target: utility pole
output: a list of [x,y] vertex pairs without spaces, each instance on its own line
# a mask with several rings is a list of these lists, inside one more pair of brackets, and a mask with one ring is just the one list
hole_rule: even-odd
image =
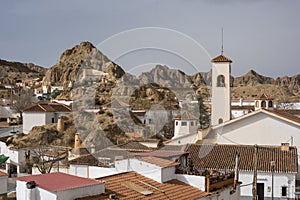
[[238,183],[239,175],[238,164],[239,166],[239,159],[240,155],[239,152],[236,152],[236,157],[235,170],[234,185],[234,189],[235,191]]
[[253,200],[257,200],[257,155],[258,147],[256,143],[254,146],[253,164],[253,186],[252,190]]
[[271,165],[272,175],[272,190],[271,199],[274,200],[274,173],[275,165],[275,161],[271,161]]

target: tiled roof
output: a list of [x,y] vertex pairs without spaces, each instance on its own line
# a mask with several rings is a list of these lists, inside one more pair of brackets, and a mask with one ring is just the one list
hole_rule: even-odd
[[[160,183],[139,174],[135,172],[128,172],[119,174],[105,177],[98,179],[101,181],[105,181],[105,185],[106,189],[105,194],[100,195],[80,198],[76,200],[109,200],[109,195],[114,194],[116,195],[115,198],[121,200],[128,200],[153,199],[153,200],[162,199],[190,200],[197,199],[203,197],[209,196],[210,193],[205,192],[177,180],[172,180],[164,183]],[[129,181],[136,185],[145,189],[152,192],[152,194],[146,196],[123,185],[125,181]]]
[[82,165],[95,166],[106,167],[106,165],[105,164],[101,162],[91,154],[87,154],[89,155],[84,155],[74,159],[70,160],[69,163],[72,164]]
[[276,110],[264,109],[264,111],[274,114],[278,116],[292,121],[298,123],[300,123],[300,118],[287,112],[283,110]]
[[287,109],[283,110],[283,111],[288,113],[292,115],[300,115],[300,109]]
[[176,156],[180,156],[187,153],[187,152],[180,151],[176,151],[160,150],[154,150],[156,151],[146,152],[138,153],[134,153],[134,155],[141,156],[151,156],[163,158],[168,158]]
[[189,145],[190,144],[176,145],[171,145],[167,144],[161,148],[160,149],[160,150],[167,151],[171,151],[184,152],[186,151]]
[[140,143],[139,141],[132,140],[125,143],[121,144],[120,144],[114,147],[111,148],[119,148],[129,151],[134,151],[132,152],[139,151],[147,151],[152,150],[152,149]]
[[116,160],[117,159],[122,159],[129,158],[133,157],[133,154],[129,151],[118,148],[107,148],[94,152],[96,153],[84,155],[74,159],[70,160],[69,163],[72,164],[86,165],[93,166],[101,166],[105,167],[108,163],[105,162],[112,162]]
[[181,163],[171,161],[169,160],[164,159],[155,157],[147,156],[148,157],[143,157],[137,158],[138,160],[153,164],[162,168],[166,168],[179,165]]
[[182,120],[197,120],[197,117],[190,113],[191,112],[185,111],[181,113],[182,114],[177,115],[172,119],[174,119],[177,120],[175,119]]
[[253,106],[241,106],[235,105],[230,107],[232,108],[230,109],[235,110],[250,110],[254,111],[255,109],[255,107]]
[[5,173],[0,171],[0,177],[8,176],[9,175]]
[[49,191],[53,192],[71,189],[74,188],[85,187],[87,186],[101,184],[100,182],[92,179],[84,178],[63,173],[59,172],[55,172],[55,173],[42,174],[29,176],[25,176],[16,178],[16,180],[28,182],[33,181],[35,181],[38,187],[42,188]]
[[231,64],[232,60],[227,57],[223,55],[220,55],[216,57],[211,60],[211,62],[230,62]]
[[264,93],[262,94],[255,99],[264,100],[270,100],[274,99],[270,97]]
[[72,111],[71,107],[64,104],[57,103],[55,102],[41,101],[36,104],[31,106],[24,109],[23,112],[57,112],[70,112]]
[[[253,171],[253,157],[255,149],[255,146],[251,145],[225,145],[221,144],[209,145],[198,145],[192,144],[189,148],[190,157],[195,167],[199,169],[205,169],[224,170],[228,169],[230,170],[234,170],[235,164],[235,158],[236,152],[240,152],[240,158],[239,169],[243,171]],[[297,149],[291,146],[289,151],[282,151],[280,146],[258,146],[258,171],[267,172],[271,172],[271,167],[270,162],[275,160],[275,172],[290,173],[297,173],[298,162],[297,155]]]

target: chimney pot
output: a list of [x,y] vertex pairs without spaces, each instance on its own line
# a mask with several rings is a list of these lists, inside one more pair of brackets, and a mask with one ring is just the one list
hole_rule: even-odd
[[290,148],[289,143],[281,143],[281,150],[284,151],[289,151]]

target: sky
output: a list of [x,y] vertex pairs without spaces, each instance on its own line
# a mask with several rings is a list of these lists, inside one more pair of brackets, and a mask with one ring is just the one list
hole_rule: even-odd
[[[169,65],[174,68],[178,68],[190,74],[198,70],[208,71],[210,67],[209,60],[221,53],[222,40],[221,29],[223,28],[223,38],[224,54],[232,59],[232,74],[239,77],[252,69],[266,76],[274,77],[299,74],[300,28],[300,1],[294,0],[285,1],[277,0],[242,0],[238,1],[230,0],[104,0],[88,0],[84,1],[74,0],[65,1],[61,0],[43,1],[34,0],[22,1],[1,1],[0,14],[0,58],[11,61],[30,62],[47,68],[53,66],[59,59],[60,54],[65,50],[74,46],[83,41],[90,41],[110,58],[125,44],[129,46],[136,43],[142,47],[144,43],[137,38],[145,38],[159,45],[163,44],[164,48],[149,49],[145,48],[141,51],[130,50],[128,54],[124,53],[113,60],[128,71],[133,71],[137,69],[141,71],[157,63]],[[144,30],[143,27],[157,27],[161,28],[160,34],[152,37],[151,31],[144,35],[139,34],[136,38],[131,35],[125,41],[121,41],[122,37],[117,37],[117,41],[111,41],[110,38],[128,30]],[[186,41],[198,44],[201,48],[192,48],[182,43]],[[164,51],[169,48],[181,48],[180,53],[186,55],[178,56],[173,50]],[[186,62],[189,56],[193,59],[204,61]],[[191,63],[197,67],[188,67]]]

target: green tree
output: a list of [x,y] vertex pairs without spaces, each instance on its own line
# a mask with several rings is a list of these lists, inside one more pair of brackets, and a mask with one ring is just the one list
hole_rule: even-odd
[[200,95],[197,97],[199,109],[199,119],[200,127],[201,129],[206,128],[209,126],[210,122],[210,118],[207,106],[204,103],[203,97],[204,96]]

